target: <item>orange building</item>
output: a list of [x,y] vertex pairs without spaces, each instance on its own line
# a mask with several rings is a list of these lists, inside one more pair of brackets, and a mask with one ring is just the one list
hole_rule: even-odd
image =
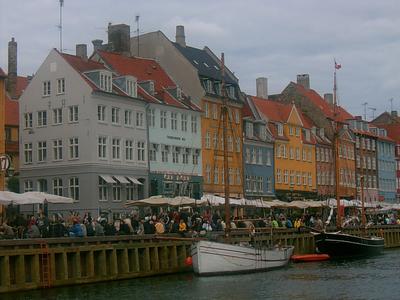
[[275,140],[275,185],[276,195],[280,198],[284,200],[307,199],[316,197],[316,173],[315,150],[316,139],[311,131],[311,126],[294,104],[284,104],[269,100],[253,97],[254,104],[262,117],[268,122],[270,130],[274,136]]
[[338,189],[340,198],[351,199],[356,199],[356,175],[355,152],[355,140],[354,136],[350,130],[349,130],[346,125],[338,132],[338,163],[339,181],[339,185]]

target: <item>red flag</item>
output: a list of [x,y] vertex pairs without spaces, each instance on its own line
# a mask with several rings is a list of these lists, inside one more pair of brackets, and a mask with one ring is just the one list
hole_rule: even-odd
[[335,69],[340,69],[341,68],[341,64],[337,64],[335,60]]

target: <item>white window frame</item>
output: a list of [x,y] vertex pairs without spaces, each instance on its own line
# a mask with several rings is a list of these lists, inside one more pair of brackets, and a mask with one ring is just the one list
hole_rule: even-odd
[[47,97],[51,95],[51,82],[49,81],[43,81],[43,97]]
[[24,113],[25,127],[25,129],[31,129],[33,126],[33,113],[31,112],[27,113]]
[[65,93],[65,78],[61,78],[57,79],[57,95],[60,95]]
[[27,164],[32,164],[33,162],[33,144],[31,143],[25,143],[24,146],[24,163]]
[[69,123],[77,123],[79,119],[79,106],[77,105],[76,105],[69,106],[69,110],[68,108],[69,114]]
[[120,125],[120,108],[116,107],[112,107],[111,110],[111,121],[113,125]]
[[145,150],[145,142],[143,141],[138,141],[137,144],[137,160],[140,161],[146,161]]
[[74,199],[75,202],[78,202],[80,198],[80,190],[79,181],[79,177],[74,176],[69,178],[69,197],[73,199]]
[[54,195],[63,196],[63,182],[62,178],[58,177],[54,178],[53,178],[52,182],[53,186],[53,193]]
[[38,141],[37,145],[38,149],[38,154],[37,158],[38,162],[45,162],[47,159],[47,141]]
[[72,160],[79,159],[79,138],[77,137],[70,137],[69,140],[69,159]]
[[98,105],[97,108],[97,113],[98,121],[102,123],[106,123],[106,113],[107,107],[104,105]]
[[63,121],[62,108],[56,108],[54,109],[53,110],[53,125],[58,125],[62,124]]
[[55,139],[57,140],[53,140],[53,160],[55,161],[59,161],[63,160],[63,143],[62,139]]
[[144,126],[144,112],[140,111],[137,111],[136,114],[136,127],[141,128],[145,127]]
[[108,137],[106,136],[98,136],[97,149],[98,158],[101,159],[107,159],[107,153],[108,141]]
[[112,159],[115,160],[121,160],[121,139],[119,138],[112,138]]
[[38,111],[37,114],[37,127],[43,127],[47,126],[47,111],[45,110],[41,110],[43,111]]
[[134,140],[128,139],[126,140],[125,141],[125,160],[128,161],[133,161],[134,159]]

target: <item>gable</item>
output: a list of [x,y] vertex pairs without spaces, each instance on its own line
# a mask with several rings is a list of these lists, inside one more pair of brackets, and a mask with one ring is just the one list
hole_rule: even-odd
[[348,130],[344,130],[346,131],[342,131],[342,133],[340,135],[340,139],[344,140],[345,141],[353,142],[354,144],[354,139]]
[[298,125],[303,127],[304,125],[301,118],[299,113],[295,105],[292,105],[292,107],[291,111],[287,120],[287,123],[295,125]]

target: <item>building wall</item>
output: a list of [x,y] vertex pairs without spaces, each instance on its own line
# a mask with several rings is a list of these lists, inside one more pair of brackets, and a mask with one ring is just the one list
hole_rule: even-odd
[[[5,77],[4,77],[0,75],[0,154],[4,154],[5,152],[5,93],[6,89],[5,84]],[[3,171],[1,171],[0,174],[0,190],[4,190],[5,179],[5,175]]]
[[[200,186],[202,179],[201,140],[201,113],[191,110],[176,108],[171,106],[155,104],[150,104],[148,115],[149,125],[149,151],[155,154],[155,158],[150,158],[151,186],[151,195],[168,193],[169,196],[176,196],[181,195],[201,197]],[[161,112],[166,112],[166,128],[161,128]],[[176,129],[172,129],[172,114],[176,114]],[[182,115],[186,115],[186,128],[182,122]],[[173,155],[175,149],[177,150],[178,160],[174,160]],[[167,160],[166,162],[162,152],[167,153]],[[186,188],[180,189],[185,185],[188,187],[187,192],[185,192]],[[187,156],[187,162],[184,161],[184,155]]]
[[275,192],[274,185],[274,157],[273,159],[274,152],[272,143],[268,144],[260,142],[257,142],[245,139],[243,147],[243,152],[245,179],[244,186],[245,194],[245,198],[249,199],[254,198],[260,199],[261,198],[268,198],[273,197]]
[[[56,51],[52,50],[37,72],[32,81],[20,99],[20,159],[21,163],[20,186],[21,192],[28,189],[39,190],[39,179],[46,180],[48,192],[53,192],[52,182],[53,178],[62,178],[63,196],[73,196],[69,187],[69,177],[75,177],[79,178],[79,201],[70,208],[79,210],[100,208],[122,209],[124,198],[113,202],[99,201],[99,174],[112,175],[131,176],[141,180],[144,184],[136,187],[140,192],[135,195],[142,198],[147,196],[148,176],[147,143],[147,129],[145,103],[139,100],[102,93],[93,93],[91,88],[85,81]],[[130,109],[135,117],[137,111],[143,114],[144,123],[141,127],[136,126],[134,118],[132,127],[124,124],[124,111]],[[59,160],[55,160],[52,142],[56,139],[61,139],[63,146],[63,157]],[[79,152],[78,158],[70,158],[69,138],[78,138]],[[134,160],[126,160],[124,145],[126,140],[134,140]],[[98,156],[98,139],[101,135],[107,138],[105,159]],[[43,161],[39,161],[38,141],[47,141],[47,158]],[[70,105],[78,105],[78,122],[69,122],[69,109]],[[32,143],[33,147],[32,163],[26,163],[24,147],[26,143]],[[111,107],[119,107],[120,117],[120,124],[111,124]],[[54,108],[62,108],[63,119],[61,124],[54,124],[53,119],[53,112]],[[47,126],[38,126],[38,116],[37,111],[47,110]],[[58,95],[56,91],[57,78],[65,78],[65,93]],[[145,148],[145,156],[143,161],[138,161],[137,142],[144,142]],[[120,139],[120,158],[113,154],[112,139]],[[98,105],[106,106],[106,121],[98,121]],[[43,97],[43,82],[51,80],[51,92],[50,96]],[[33,113],[33,128],[25,128],[25,113]],[[108,183],[107,190],[111,191],[113,187]],[[33,186],[26,186],[31,180]],[[122,183],[121,190],[125,189]]]
[[355,148],[354,142],[347,139],[343,137],[344,138],[339,138],[338,144],[339,146],[338,153],[338,157],[339,165],[338,163],[339,181],[339,197],[346,199],[354,199],[357,197],[356,186],[356,176],[355,153]]
[[331,197],[335,194],[334,185],[334,176],[333,155],[332,148],[328,146],[320,144],[316,144],[316,173],[317,189],[318,195],[321,199],[325,199]]
[[[289,139],[290,141],[276,140],[275,145],[275,189],[284,191],[285,192],[316,192],[316,173],[315,150],[315,145],[303,143],[302,138],[303,133],[299,125],[291,124],[284,124],[284,133]],[[296,127],[300,129],[300,134],[296,137]],[[290,134],[290,127],[293,127],[293,135]],[[294,152],[293,159],[290,155],[290,151]],[[297,148],[300,154],[299,157],[296,156]],[[290,174],[294,175],[294,179],[290,180]],[[289,176],[287,180],[286,179],[285,172]],[[300,181],[297,180],[299,174],[300,176]]]
[[393,143],[378,139],[377,143],[378,147],[377,151],[378,163],[379,192],[379,196],[380,200],[387,202],[396,203],[396,172],[395,149],[395,144]]
[[[223,125],[220,116],[222,103],[220,99],[212,97],[206,97],[202,103],[202,108],[204,112],[201,121],[202,153],[202,164],[204,187],[204,192],[223,195],[224,194],[223,171],[223,159],[222,134]],[[230,184],[230,197],[243,197],[243,174],[242,151],[243,146],[242,133],[242,113],[239,104],[229,102],[228,107],[232,112],[232,118],[227,132],[228,142],[231,135],[233,143],[233,149],[230,149],[228,144],[228,166],[233,170],[234,180]],[[218,137],[217,147],[215,147],[213,142],[214,134]],[[209,137],[209,145],[207,145],[207,137]],[[214,174],[217,167],[218,175]],[[214,115],[213,111],[217,113]]]

